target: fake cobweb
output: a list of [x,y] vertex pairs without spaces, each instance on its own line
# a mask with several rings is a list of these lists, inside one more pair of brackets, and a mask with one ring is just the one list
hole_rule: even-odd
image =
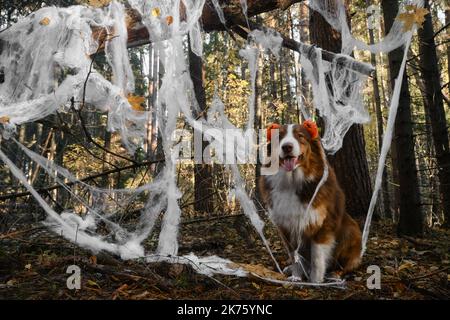
[[[32,14],[0,33],[0,72],[4,73],[5,82],[0,84],[0,117],[3,121],[1,131],[4,138],[15,144],[86,208],[86,214],[82,217],[69,209],[60,215],[38,194],[22,171],[0,150],[0,157],[14,175],[29,191],[48,215],[46,223],[52,230],[81,246],[96,252],[104,250],[126,259],[142,258],[149,262],[162,261],[191,264],[199,273],[210,275],[217,273],[246,277],[251,271],[235,266],[228,260],[218,257],[178,256],[178,235],[181,213],[179,202],[181,193],[177,185],[176,168],[180,145],[172,140],[180,113],[193,129],[203,133],[216,149],[225,151],[217,157],[224,157],[227,149],[225,129],[237,129],[226,117],[223,104],[217,96],[209,109],[207,118],[195,118],[198,111],[185,50],[186,36],[189,35],[191,49],[198,57],[203,55],[202,29],[199,21],[206,0],[128,0],[127,4],[140,14],[155,49],[160,52],[159,59],[164,71],[159,92],[158,107],[158,119],[165,157],[165,167],[154,181],[136,189],[113,190],[97,188],[80,181],[67,170],[23,146],[14,138],[16,126],[41,119],[58,111],[66,111],[78,100],[108,114],[108,130],[120,133],[123,144],[132,155],[141,144],[146,136],[147,113],[133,109],[126,97],[134,92],[134,80],[127,52],[127,26],[125,5],[114,0],[105,8],[78,6],[66,8],[46,7]],[[341,0],[310,0],[309,6],[323,15],[334,28],[343,34],[343,51],[330,62],[323,61],[321,48],[300,45],[300,62],[312,87],[314,107],[323,119],[325,128],[322,143],[327,152],[334,153],[341,148],[343,139],[350,126],[356,123],[365,123],[370,120],[362,95],[367,76],[357,71],[356,62],[350,55],[353,50],[367,50],[375,53],[386,52],[405,45],[405,55],[399,76],[401,80],[413,31],[403,32],[403,22],[396,21],[390,33],[378,44],[368,45],[352,36]],[[249,67],[251,75],[248,124],[242,131],[242,139],[236,139],[236,163],[250,151],[245,142],[254,128],[256,63],[259,54],[272,54],[277,58],[283,41],[277,31],[265,29],[251,31],[246,46],[239,52]],[[270,247],[263,233],[264,223],[248,193],[237,164],[229,164],[225,166],[231,173],[234,195],[270,253]],[[364,231],[363,247],[366,244],[371,218],[380,188],[383,167],[390,144],[399,98],[401,81],[397,81],[391,100],[389,119],[381,153],[375,188]],[[120,203],[130,203],[142,194],[149,198],[133,231],[124,227],[115,219],[116,211],[106,198],[120,199]],[[112,83],[94,70],[91,58],[102,44],[93,30],[103,30],[108,34],[103,47],[113,74]],[[142,244],[155,230],[155,223],[163,215],[158,244],[155,252],[146,252]],[[94,202],[88,203],[70,189],[68,182],[75,183],[88,190]],[[222,23],[227,22],[218,0],[211,1]],[[108,227],[109,233],[105,235],[97,232],[97,226],[101,222]],[[248,24],[246,0],[240,0]],[[421,0],[408,2],[419,7],[424,6]],[[185,16],[180,19],[180,6],[184,6]],[[304,117],[309,117],[307,110],[302,110]],[[279,272],[278,262],[272,257]],[[270,278],[277,283],[286,282]]]

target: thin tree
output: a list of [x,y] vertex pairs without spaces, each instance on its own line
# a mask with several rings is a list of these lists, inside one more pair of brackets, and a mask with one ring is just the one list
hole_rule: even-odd
[[[423,231],[423,219],[420,204],[420,199],[416,164],[415,160],[413,130],[411,115],[411,101],[407,74],[405,73],[403,79],[397,116],[395,126],[394,148],[392,150],[395,155],[394,159],[398,162],[399,192],[400,214],[398,226],[397,230],[400,235],[421,235]],[[382,5],[385,29],[386,34],[390,31],[399,10],[399,5],[397,0],[381,0]],[[395,86],[395,80],[398,76],[403,57],[404,49],[400,48],[389,53],[388,57],[390,72],[391,87]]]
[[[375,108],[377,127],[378,149],[380,153],[383,142],[384,131],[383,124],[383,118],[381,100],[377,67],[377,61],[376,56],[373,52],[371,55],[371,63],[374,67],[374,72],[372,76],[373,96],[373,101]],[[389,193],[388,180],[388,171],[386,166],[383,175],[382,190],[381,197],[382,209],[381,211],[383,215],[391,216]],[[369,42],[372,45],[375,41],[374,30],[373,30],[375,26],[368,26]],[[366,0],[367,7],[369,7],[371,2],[370,0]]]
[[[329,157],[330,162],[334,166],[338,180],[346,195],[346,205],[348,213],[355,217],[360,217],[364,216],[368,209],[372,192],[369,171],[365,146],[364,131],[361,125],[355,124],[350,129],[345,136],[342,149],[337,152],[334,156]],[[310,33],[311,43],[317,45],[323,49],[337,53],[341,52],[341,35],[331,27],[319,13],[315,12],[311,12],[310,21]]]
[[[212,169],[210,165],[202,163],[202,164],[194,164],[194,190],[195,200],[194,209],[199,212],[207,213],[211,213],[214,207],[212,194],[213,188]],[[194,88],[195,94],[199,108],[199,112],[205,111],[207,106],[204,84],[205,74],[204,65],[201,57],[197,56],[191,49],[189,44],[189,54],[190,73]],[[204,141],[202,150],[207,144]]]

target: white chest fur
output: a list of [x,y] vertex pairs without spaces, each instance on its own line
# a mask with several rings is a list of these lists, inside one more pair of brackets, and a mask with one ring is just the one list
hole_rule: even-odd
[[305,229],[311,225],[316,225],[320,223],[320,216],[312,207],[307,211],[309,203],[302,203],[297,193],[298,190],[301,190],[301,185],[304,181],[304,175],[300,168],[292,172],[287,172],[281,169],[276,175],[266,177],[272,188],[271,194],[272,206],[269,210],[269,215],[273,223],[285,230],[289,230],[291,234],[291,239],[296,239],[300,240]]

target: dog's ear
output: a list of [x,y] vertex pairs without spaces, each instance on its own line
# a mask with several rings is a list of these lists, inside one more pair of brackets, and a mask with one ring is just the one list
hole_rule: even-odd
[[305,120],[303,123],[303,127],[307,130],[310,135],[312,140],[313,140],[319,137],[319,131],[316,122],[315,122],[311,120]]
[[282,126],[276,123],[273,123],[271,124],[267,127],[267,138],[268,142],[271,142],[272,134],[271,130],[275,130],[280,128]]

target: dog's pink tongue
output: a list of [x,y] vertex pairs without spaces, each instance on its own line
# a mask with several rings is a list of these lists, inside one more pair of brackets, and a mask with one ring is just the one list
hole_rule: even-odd
[[297,160],[296,158],[288,158],[290,159],[285,159],[282,165],[285,170],[288,171],[293,171],[295,167]]

